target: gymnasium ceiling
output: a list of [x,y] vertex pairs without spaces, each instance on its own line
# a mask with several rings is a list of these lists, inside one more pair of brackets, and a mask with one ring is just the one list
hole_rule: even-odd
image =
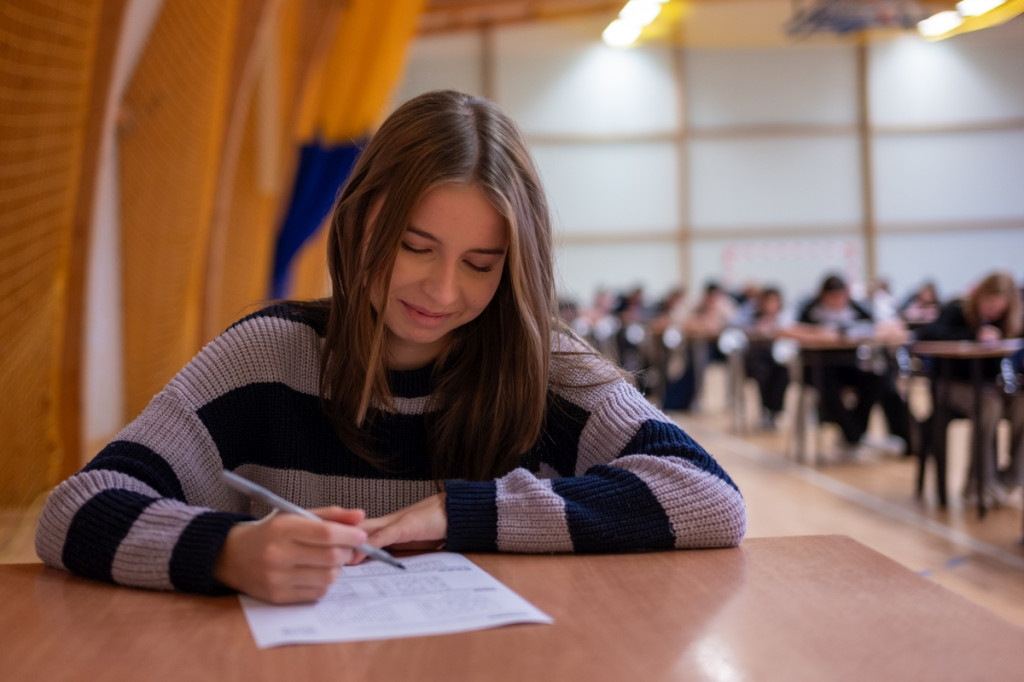
[[[424,35],[482,28],[486,26],[544,22],[579,16],[605,16],[609,22],[614,19],[627,0],[427,0],[426,8],[421,18],[419,32]],[[743,42],[745,36],[759,33],[751,24],[761,24],[764,29],[775,28],[788,19],[796,7],[808,5],[818,0],[672,0],[674,5],[682,5],[690,11],[689,17],[696,19],[705,15],[714,15],[714,31],[726,34],[725,38]],[[917,0],[917,4],[924,9],[935,12],[954,8],[956,0]],[[735,35],[730,35],[730,26],[735,26]],[[736,21],[722,20],[729,15]],[[878,0],[862,0],[868,4]]]

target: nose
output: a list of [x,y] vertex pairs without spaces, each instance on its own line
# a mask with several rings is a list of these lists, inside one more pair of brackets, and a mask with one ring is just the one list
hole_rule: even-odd
[[433,302],[440,306],[447,306],[455,302],[457,298],[457,263],[440,260],[434,263],[423,284],[423,289]]

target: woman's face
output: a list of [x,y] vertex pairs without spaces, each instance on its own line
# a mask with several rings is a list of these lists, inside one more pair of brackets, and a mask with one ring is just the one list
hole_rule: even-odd
[[979,297],[978,302],[978,313],[980,318],[984,321],[995,321],[1001,319],[1006,311],[1008,306],[1008,302],[1006,296],[999,294],[984,294]]
[[[428,191],[413,211],[395,261],[384,320],[387,331],[388,366],[392,369],[411,369],[424,366],[433,360],[444,350],[452,331],[476,318],[490,303],[500,282],[508,248],[508,229],[505,219],[496,211],[477,185],[445,184]],[[378,311],[381,307],[380,291],[371,293],[371,302]]]
[[777,294],[766,294],[761,297],[761,310],[763,314],[771,316],[777,315],[781,310],[781,297]]

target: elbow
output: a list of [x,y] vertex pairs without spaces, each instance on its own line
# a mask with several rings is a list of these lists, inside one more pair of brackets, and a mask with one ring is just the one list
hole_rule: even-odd
[[59,506],[54,499],[54,493],[51,493],[38,519],[35,531],[34,546],[37,556],[46,564],[52,567],[64,569],[63,558],[63,548],[67,525],[57,512]]
[[734,489],[732,499],[725,501],[718,507],[717,512],[711,519],[712,540],[717,543],[708,546],[717,547],[734,547],[739,545],[745,536],[747,528],[747,518],[745,502],[741,494]]
[[682,549],[695,549],[726,548],[738,546],[744,538],[747,530],[747,518],[745,502],[741,494],[729,485],[727,492],[723,491],[709,504],[702,505],[702,509],[692,510],[689,519],[681,519],[677,524],[676,547]]
[[739,545],[746,535],[747,527],[747,519],[745,503],[742,497],[737,492],[738,503],[727,514],[722,533],[722,547],[735,547]]

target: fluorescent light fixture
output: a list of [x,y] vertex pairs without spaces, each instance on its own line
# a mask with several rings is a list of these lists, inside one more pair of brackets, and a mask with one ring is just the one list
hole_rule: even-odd
[[658,15],[661,9],[661,3],[654,0],[629,0],[620,12],[618,17],[622,20],[642,27],[651,23]]
[[963,17],[956,11],[951,10],[940,12],[918,23],[917,27],[920,34],[926,37],[936,37],[944,34],[960,26],[963,22]]
[[960,15],[965,17],[974,16],[980,16],[1005,3],[1006,0],[962,0],[956,4],[956,8]]
[[602,33],[602,39],[608,45],[614,47],[627,47],[633,44],[641,34],[642,27],[638,25],[618,19],[616,19],[609,24]]

